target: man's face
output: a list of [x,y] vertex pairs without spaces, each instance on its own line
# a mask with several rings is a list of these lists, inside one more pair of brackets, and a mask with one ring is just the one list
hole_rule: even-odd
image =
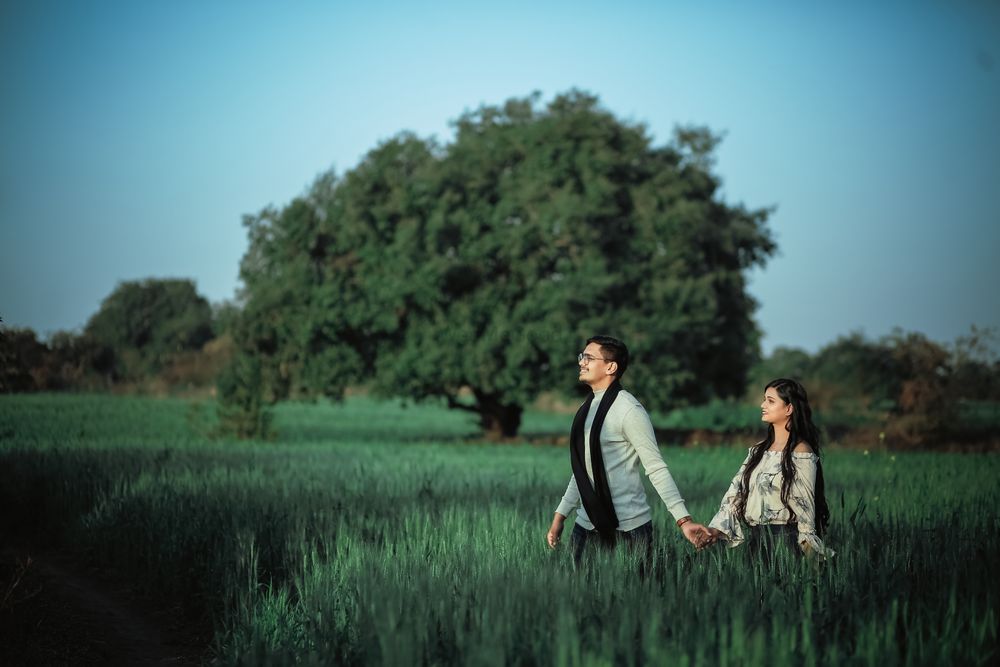
[[613,362],[606,361],[602,350],[599,344],[595,343],[588,344],[583,352],[583,359],[578,362],[579,368],[579,380],[584,383],[592,386],[613,377]]

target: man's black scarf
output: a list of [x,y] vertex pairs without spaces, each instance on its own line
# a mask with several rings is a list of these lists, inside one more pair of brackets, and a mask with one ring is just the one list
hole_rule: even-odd
[[614,509],[611,492],[603,459],[600,443],[600,434],[607,414],[622,388],[617,379],[608,388],[602,397],[590,430],[590,445],[591,465],[594,481],[592,485],[586,467],[586,444],[584,440],[584,430],[586,419],[594,398],[593,392],[579,409],[573,421],[570,439],[570,450],[572,469],[583,504],[587,514],[603,541],[608,544],[614,543],[619,522]]

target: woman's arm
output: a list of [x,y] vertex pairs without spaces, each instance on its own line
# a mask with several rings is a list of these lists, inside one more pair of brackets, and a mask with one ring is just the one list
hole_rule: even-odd
[[818,457],[812,454],[812,450],[807,444],[799,443],[793,452],[793,463],[795,467],[795,477],[792,485],[789,502],[796,516],[798,531],[798,542],[803,552],[807,555],[823,558],[833,557],[834,552],[824,546],[816,530],[815,519],[815,484],[817,471]]
[[744,473],[751,456],[752,447],[743,462],[734,476],[720,504],[720,508],[709,524],[709,529],[717,537],[729,541],[731,546],[736,546],[744,541],[741,521],[736,512],[736,502]]

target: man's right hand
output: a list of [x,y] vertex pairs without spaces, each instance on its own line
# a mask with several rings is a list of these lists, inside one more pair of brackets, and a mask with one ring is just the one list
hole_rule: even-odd
[[687,540],[698,549],[702,548],[711,541],[711,535],[708,528],[692,521],[687,521],[681,525],[681,530]]
[[554,515],[553,521],[549,529],[547,536],[547,542],[550,549],[554,549],[558,546],[563,529],[565,517],[557,512]]

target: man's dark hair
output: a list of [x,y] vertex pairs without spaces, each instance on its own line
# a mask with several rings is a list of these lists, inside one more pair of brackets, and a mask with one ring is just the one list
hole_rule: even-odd
[[604,358],[609,361],[613,361],[617,363],[617,368],[614,376],[619,379],[624,375],[629,363],[629,354],[628,349],[622,341],[613,337],[607,336],[599,335],[591,337],[587,340],[587,344],[594,343],[600,345]]

